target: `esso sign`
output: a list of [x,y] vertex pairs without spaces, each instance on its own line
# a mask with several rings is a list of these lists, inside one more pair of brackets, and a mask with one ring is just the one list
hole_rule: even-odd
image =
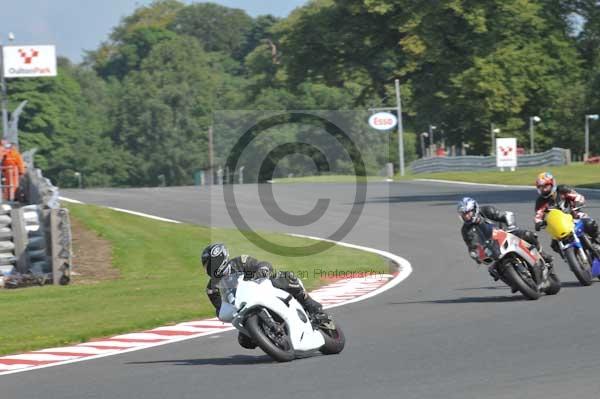
[[373,115],[369,118],[369,125],[373,128],[379,130],[388,130],[396,126],[397,122],[397,117],[393,114],[386,112],[380,112]]

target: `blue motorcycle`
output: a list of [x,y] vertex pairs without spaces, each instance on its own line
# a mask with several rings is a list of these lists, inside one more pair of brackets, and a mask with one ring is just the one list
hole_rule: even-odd
[[[591,284],[592,278],[600,276],[600,252],[587,235],[584,230],[585,225],[583,219],[574,219],[570,212],[565,212],[561,209],[553,208],[547,210],[545,220],[546,229],[553,240],[555,240],[562,256],[567,262],[569,266],[581,284],[586,286]],[[574,211],[581,208],[575,208]]]

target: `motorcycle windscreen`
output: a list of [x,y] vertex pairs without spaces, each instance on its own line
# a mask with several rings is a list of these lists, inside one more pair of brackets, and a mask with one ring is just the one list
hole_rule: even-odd
[[232,321],[237,310],[233,305],[223,301],[219,310],[218,319],[224,322],[228,322],[228,323]]
[[233,289],[237,288],[239,279],[239,277],[244,274],[238,273],[233,273],[220,279],[217,285],[220,289]]
[[572,216],[564,213],[562,211],[553,209],[548,212],[545,219],[547,225],[546,229],[548,233],[553,239],[560,240],[566,237],[573,232],[573,220]]

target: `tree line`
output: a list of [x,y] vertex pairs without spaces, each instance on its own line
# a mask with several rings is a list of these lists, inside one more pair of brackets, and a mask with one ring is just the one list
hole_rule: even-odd
[[[139,186],[192,184],[195,172],[208,168],[208,133],[216,110],[358,110],[363,113],[369,108],[395,105],[394,79],[401,79],[404,113],[406,160],[419,156],[418,134],[435,124],[437,137],[449,145],[467,143],[474,154],[489,153],[491,123],[501,130],[500,137],[517,137],[521,146],[528,147],[528,122],[534,114],[542,119],[536,126],[536,151],[560,145],[582,153],[584,115],[600,113],[600,10],[595,0],[312,0],[283,19],[267,15],[252,18],[241,10],[208,3],[184,4],[176,0],[157,0],[122,19],[105,42],[87,53],[81,65],[59,57],[59,74],[57,78],[17,79],[8,81],[9,109],[13,109],[23,100],[29,100],[20,121],[22,149],[37,148],[35,161],[59,187],[77,186],[76,171],[82,174],[85,186]],[[366,159],[371,170],[386,160],[397,160],[397,143],[381,141],[364,146],[374,153]],[[292,127],[286,134],[293,139],[303,132]],[[600,140],[591,140],[592,152],[600,152]],[[591,122],[593,136],[600,127]]]

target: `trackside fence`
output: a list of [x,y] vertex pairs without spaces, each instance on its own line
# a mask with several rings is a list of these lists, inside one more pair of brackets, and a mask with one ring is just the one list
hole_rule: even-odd
[[[457,156],[455,157],[437,157],[423,158],[412,162],[410,166],[413,173],[428,173],[439,172],[462,171],[485,170],[491,170],[496,168],[496,156]],[[522,155],[518,157],[518,167],[553,166],[565,165],[571,163],[571,154],[569,149],[554,148],[544,152],[531,155]]]

